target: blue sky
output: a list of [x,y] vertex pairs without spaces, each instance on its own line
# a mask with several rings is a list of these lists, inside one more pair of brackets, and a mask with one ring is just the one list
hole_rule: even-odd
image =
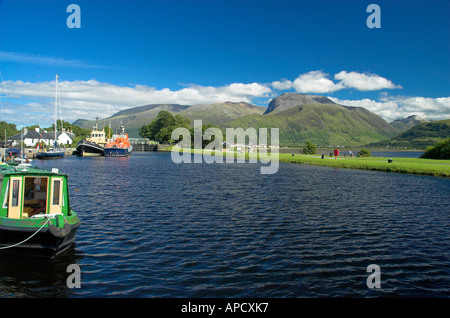
[[[44,127],[52,122],[55,74],[59,74],[63,118],[72,122],[78,118],[92,119],[97,115],[104,118],[126,108],[155,103],[193,104],[226,101],[242,101],[265,106],[274,97],[285,92],[292,92],[325,95],[342,104],[365,107],[389,121],[414,114],[431,119],[450,119],[450,2],[445,0],[419,1],[381,1],[345,0],[339,1],[239,0],[112,0],[67,1],[63,0],[0,0],[0,68],[4,81],[0,89],[2,95],[3,117],[6,121],[25,125],[37,123]],[[372,2],[380,6],[381,28],[368,28],[366,21],[370,14],[366,9]],[[80,6],[81,28],[68,28],[66,21],[70,14],[66,8],[73,3]]]

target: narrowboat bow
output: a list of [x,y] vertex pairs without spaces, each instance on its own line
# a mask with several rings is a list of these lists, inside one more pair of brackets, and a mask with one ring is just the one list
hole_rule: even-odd
[[6,253],[49,258],[53,258],[67,250],[73,242],[80,223],[76,212],[72,210],[70,206],[68,180],[66,175],[61,173],[56,169],[49,171],[33,168],[28,164],[10,165],[1,163],[0,168],[1,187],[0,204],[0,252]]

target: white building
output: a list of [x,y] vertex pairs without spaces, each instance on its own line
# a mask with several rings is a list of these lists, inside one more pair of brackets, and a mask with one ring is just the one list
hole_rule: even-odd
[[[38,143],[42,142],[48,146],[53,146],[55,139],[55,133],[53,132],[42,131],[38,128],[35,128],[35,130],[30,130],[24,129],[23,133],[12,136],[8,138],[8,142],[11,142],[11,146],[18,146],[23,139],[24,146],[29,147],[35,147]],[[63,132],[61,133],[57,133],[57,143],[64,145],[70,145],[75,137],[73,133],[69,132]]]

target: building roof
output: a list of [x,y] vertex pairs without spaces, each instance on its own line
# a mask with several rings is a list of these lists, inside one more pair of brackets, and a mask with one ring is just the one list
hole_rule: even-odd
[[[8,141],[21,140],[22,138],[25,139],[54,139],[54,135],[55,136],[53,131],[47,132],[42,131],[38,132],[34,130],[29,130],[22,136],[20,133],[16,135],[14,135],[8,138]],[[72,139],[75,137],[73,133],[67,132],[63,132],[65,133]],[[61,132],[57,132],[57,139],[62,134]]]

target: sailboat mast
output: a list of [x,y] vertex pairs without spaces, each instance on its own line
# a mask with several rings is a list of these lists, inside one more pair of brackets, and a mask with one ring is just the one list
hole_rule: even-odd
[[[2,120],[4,123],[4,146],[3,160],[6,161],[6,155],[7,131],[7,124],[4,118],[3,110],[2,95],[0,92],[0,103],[2,115]],[[2,73],[0,70],[0,75],[2,82],[3,87],[5,91],[5,97],[9,96],[8,95],[5,84],[3,78]]]
[[22,123],[21,136],[21,149],[20,158],[24,158],[22,157],[24,152],[23,151],[23,132],[24,128]]
[[59,116],[61,127],[61,134],[63,131],[63,125],[61,104],[61,100],[59,92],[59,87],[58,89],[58,104],[59,112]]
[[55,95],[55,145],[56,147],[57,139],[57,112],[58,94],[58,76],[56,73],[56,78]]

